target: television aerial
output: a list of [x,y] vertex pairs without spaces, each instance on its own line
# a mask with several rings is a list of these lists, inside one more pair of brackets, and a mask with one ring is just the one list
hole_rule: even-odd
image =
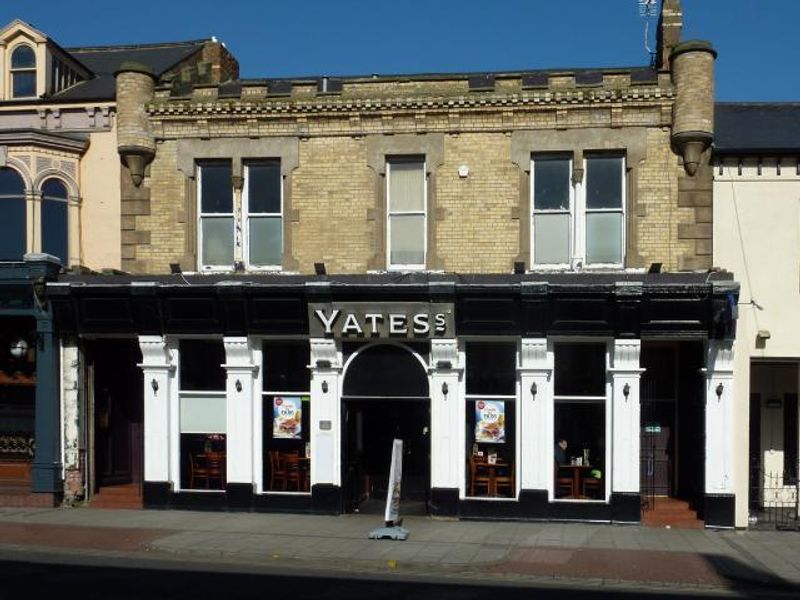
[[656,16],[658,12],[658,0],[637,0],[640,17],[645,20],[644,42],[645,48],[651,57],[651,61],[655,58],[655,52],[650,48],[649,41],[649,28],[651,18]]

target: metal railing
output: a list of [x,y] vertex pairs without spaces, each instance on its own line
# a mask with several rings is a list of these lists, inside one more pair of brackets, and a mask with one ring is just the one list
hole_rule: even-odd
[[765,471],[759,466],[751,466],[750,482],[749,523],[750,528],[763,528],[800,531],[800,482],[795,468],[780,472]]

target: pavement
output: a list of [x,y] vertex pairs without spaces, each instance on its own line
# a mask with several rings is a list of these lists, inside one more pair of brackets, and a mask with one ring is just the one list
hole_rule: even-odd
[[489,582],[520,586],[531,585],[575,586],[745,596],[765,590],[800,598],[800,532],[686,530],[600,524],[459,521],[407,516],[402,525],[411,532],[407,541],[368,540],[368,532],[381,525],[380,516],[360,515],[331,516],[177,511],[148,511],[77,508],[36,509],[0,508],[0,557],[52,556],[199,562],[240,567],[251,572],[308,572],[468,582]]

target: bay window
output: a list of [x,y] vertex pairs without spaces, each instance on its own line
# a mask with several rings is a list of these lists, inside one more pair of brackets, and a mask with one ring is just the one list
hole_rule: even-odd
[[41,228],[42,234],[41,248],[43,252],[59,258],[64,266],[68,266],[69,255],[68,248],[68,193],[65,184],[57,179],[48,179],[43,184],[41,190]]
[[0,167],[0,260],[21,260],[26,251],[26,212],[25,185],[21,176],[15,171],[7,167]]
[[534,155],[531,164],[531,229],[532,233],[531,264],[535,266],[562,267],[581,265],[594,266],[623,266],[625,238],[625,156],[614,154],[587,154],[583,160],[584,182],[574,176],[576,169],[571,155]]

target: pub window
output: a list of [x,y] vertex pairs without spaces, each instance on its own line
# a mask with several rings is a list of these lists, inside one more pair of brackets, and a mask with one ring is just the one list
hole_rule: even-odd
[[232,172],[232,165],[230,161],[203,161],[198,164],[199,230],[200,266],[205,269],[223,268],[228,269],[233,268],[234,252],[234,222]]
[[0,167],[0,260],[21,260],[26,250],[26,215],[25,186],[21,176],[11,168]]
[[226,481],[226,374],[223,365],[225,361],[225,352],[222,340],[193,340],[180,340],[179,349],[179,380],[180,476],[181,488],[187,490],[224,490]]
[[63,265],[68,266],[68,198],[67,189],[63,182],[57,179],[48,179],[43,184],[41,190],[42,197],[41,210],[41,229],[42,251],[60,259]]
[[555,441],[553,467],[554,481],[554,498],[559,499],[584,500],[605,500],[606,464],[606,345],[602,343],[555,343],[554,348],[554,435]]
[[263,342],[263,403],[262,407],[263,473],[263,490],[270,492],[309,493],[311,457],[310,436],[310,347],[307,341],[270,341]]
[[36,96],[36,58],[34,50],[31,46],[25,45],[19,45],[11,52],[11,86],[13,98],[27,98]]
[[516,426],[515,422],[516,398],[516,342],[479,342],[465,343],[466,379],[466,496],[480,498],[516,498]]
[[282,262],[283,243],[282,228],[282,179],[279,160],[261,160],[245,163],[245,181],[243,201],[244,212],[247,225],[245,238],[249,265],[253,267],[280,267]]
[[427,207],[426,188],[426,164],[423,157],[398,157],[387,160],[386,168],[387,188],[387,256],[388,267],[392,269],[424,269],[426,261],[426,211]]

